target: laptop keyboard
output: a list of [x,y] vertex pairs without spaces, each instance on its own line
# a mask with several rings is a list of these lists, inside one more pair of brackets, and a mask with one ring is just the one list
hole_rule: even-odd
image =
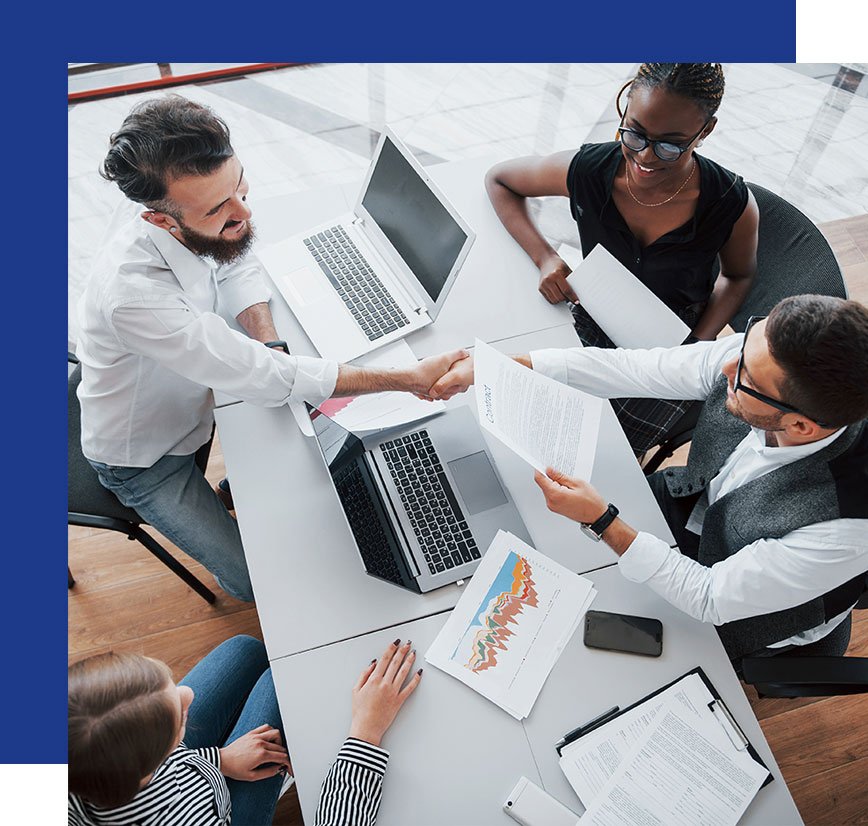
[[482,557],[427,432],[423,430],[381,444],[384,457],[432,574],[439,573]]
[[345,231],[342,226],[335,226],[304,239],[304,243],[351,313],[369,340],[374,341],[396,330],[409,324],[409,320],[393,299]]
[[390,542],[384,531],[370,494],[357,464],[351,464],[334,476],[334,482],[349,523],[367,570],[372,574],[400,585],[404,583],[402,576],[390,548]]

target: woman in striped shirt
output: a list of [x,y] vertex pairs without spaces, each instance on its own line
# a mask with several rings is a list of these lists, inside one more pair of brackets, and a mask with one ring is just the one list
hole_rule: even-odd
[[[158,826],[162,824],[185,826],[257,826],[270,823],[291,763],[283,744],[280,716],[264,646],[252,637],[239,636],[226,641],[207,656],[176,686],[167,665],[140,655],[108,653],[79,662],[69,668],[69,779],[68,820],[75,826]],[[370,826],[375,822],[388,755],[379,743],[401,706],[421,680],[421,668],[407,681],[416,654],[397,640],[365,669],[354,688],[351,731],[324,783],[316,820],[322,826]]]

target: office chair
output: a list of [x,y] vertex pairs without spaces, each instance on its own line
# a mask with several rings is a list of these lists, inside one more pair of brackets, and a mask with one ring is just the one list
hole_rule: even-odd
[[[798,209],[776,194],[754,183],[747,183],[755,198],[760,213],[757,255],[757,273],[749,293],[740,309],[729,324],[737,332],[743,332],[751,315],[766,315],[782,298],[802,294],[820,294],[847,299],[848,295],[839,265],[831,248],[815,224]],[[690,441],[702,407],[702,402],[695,402],[672,427],[643,468],[645,474],[650,475],[680,447]]]
[[[786,698],[843,695],[868,693],[868,657],[843,657],[849,643],[853,613],[827,637],[809,645],[769,657],[746,657],[742,659],[742,672],[744,681],[754,686],[759,696]],[[868,574],[866,574],[866,588],[856,605],[855,609],[868,609]]]
[[[68,361],[77,365],[68,378],[68,524],[116,531],[126,534],[130,540],[136,540],[178,576],[206,601],[213,604],[217,598],[213,592],[141,527],[145,522],[136,511],[123,505],[115,496],[100,483],[96,472],[82,454],[80,440],[81,436],[80,407],[76,391],[81,379],[81,368],[76,357],[69,352]],[[196,453],[196,463],[204,473],[211,447],[211,439]],[[68,586],[70,590],[76,583],[68,566]]]

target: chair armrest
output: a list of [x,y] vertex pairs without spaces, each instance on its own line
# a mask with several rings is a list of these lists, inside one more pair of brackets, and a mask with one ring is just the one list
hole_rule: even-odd
[[801,657],[774,656],[770,657],[747,657],[742,660],[743,675],[745,682],[755,686],[760,696],[783,697],[823,696],[868,693],[868,658],[830,656],[826,657]]

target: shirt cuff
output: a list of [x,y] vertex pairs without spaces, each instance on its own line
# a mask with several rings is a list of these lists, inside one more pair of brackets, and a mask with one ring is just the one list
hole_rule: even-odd
[[567,384],[567,366],[565,350],[561,349],[547,349],[531,351],[530,355],[532,367],[534,371],[547,376],[563,384]]
[[254,272],[234,283],[231,279],[221,283],[219,289],[222,306],[225,307],[226,313],[236,319],[239,314],[253,305],[261,303],[269,303],[273,295],[272,291],[260,274]]
[[338,366],[336,362],[305,356],[296,356],[297,370],[289,400],[291,402],[298,402],[305,401],[315,406],[320,404],[334,393],[338,375]]
[[352,737],[347,737],[337,756],[337,760],[356,764],[377,772],[382,775],[385,773],[389,758],[389,751]]
[[212,764],[219,770],[221,766],[220,751],[218,747],[201,747],[193,750],[198,754]]
[[666,542],[647,532],[639,532],[627,550],[619,558],[618,565],[621,572],[628,580],[639,583],[644,583],[657,573],[670,554],[677,553]]

